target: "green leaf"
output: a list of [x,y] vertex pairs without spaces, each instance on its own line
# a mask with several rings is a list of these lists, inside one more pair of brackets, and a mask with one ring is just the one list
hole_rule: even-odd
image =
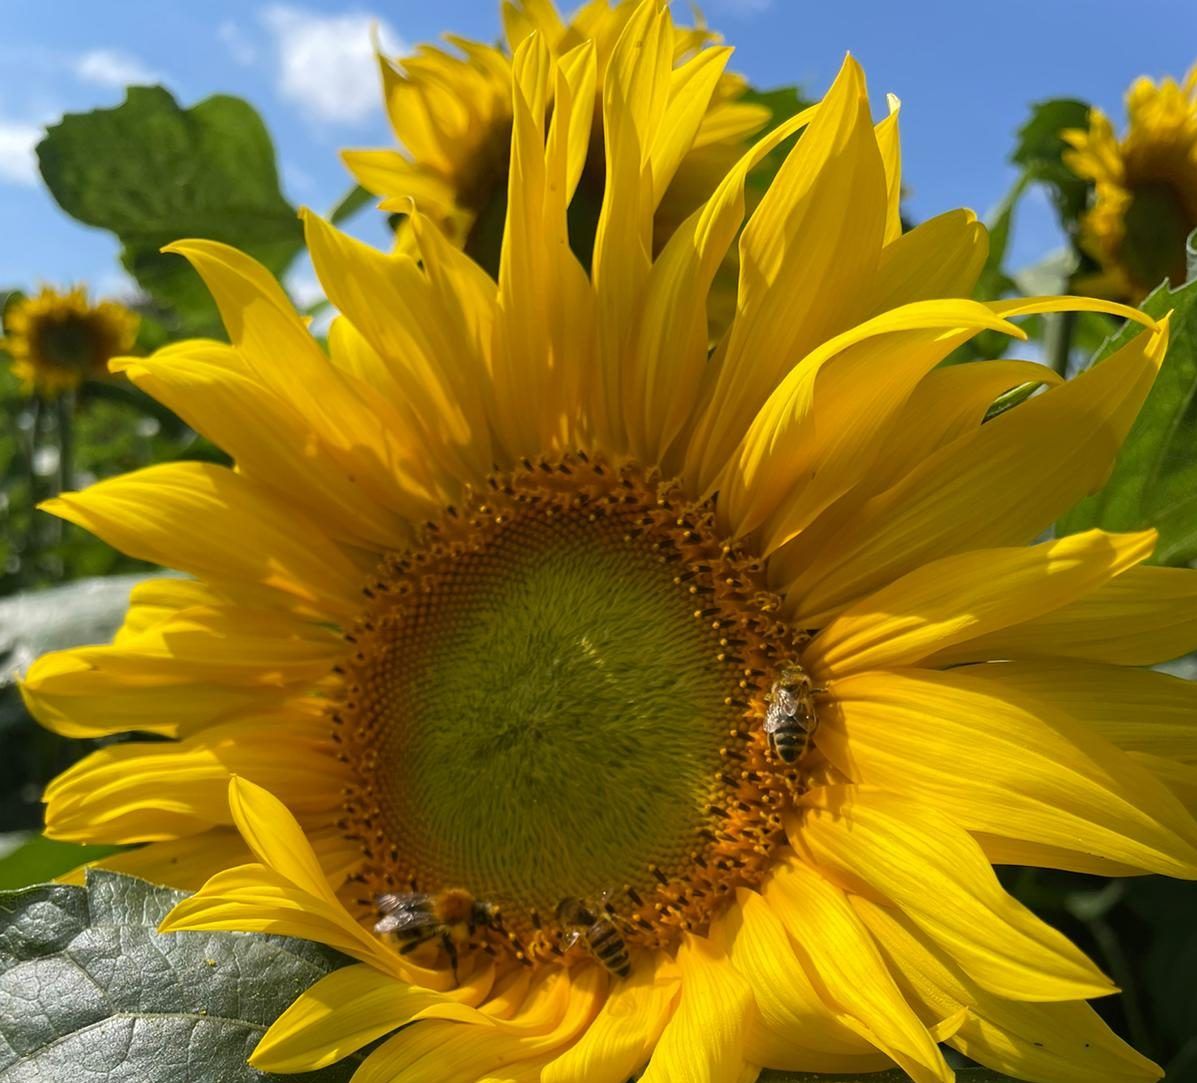
[[349,960],[323,947],[282,937],[224,933],[159,935],[155,926],[182,895],[129,877],[97,872],[89,875],[87,886],[43,885],[0,895],[0,1077],[13,1082],[85,1079],[90,1083],[179,1083],[180,1079],[242,1083],[295,1080],[299,1083],[345,1083],[362,1058],[354,1057],[321,1071],[281,1078],[252,1070],[245,1061],[270,1023],[303,989]]
[[71,871],[88,862],[95,861],[119,851],[122,847],[101,845],[85,845],[49,839],[32,832],[13,832],[0,837],[0,891],[7,891],[50,880]]
[[1034,104],[1031,108],[1031,116],[1019,131],[1012,159],[1031,178],[1047,185],[1066,228],[1071,228],[1087,205],[1089,183],[1078,177],[1064,164],[1063,153],[1068,148],[1059,134],[1066,129],[1087,127],[1090,107],[1087,103],[1073,99],[1054,99]]
[[281,275],[302,246],[302,230],[294,209],[281,194],[273,145],[261,118],[246,101],[218,94],[186,110],[162,87],[131,87],[120,107],[64,116],[37,147],[42,176],[60,207],[79,221],[114,232],[122,243],[122,262],[151,297],[178,310],[194,324],[216,324],[215,310],[199,278],[180,256],[160,253],[160,247],[182,238],[205,238],[233,244],[263,263],[276,275]]
[[[1158,318],[1172,310],[1171,342],[1160,373],[1117,458],[1111,477],[1100,491],[1086,498],[1057,523],[1057,533],[1066,534],[1097,527],[1113,531],[1127,531],[1155,527],[1161,536],[1152,561],[1163,564],[1184,564],[1197,559],[1197,281],[1173,291],[1163,284],[1143,303],[1142,310]],[[1094,363],[1098,363],[1142,330],[1134,323],[1111,337],[1099,352]]]
[[358,211],[373,202],[377,202],[377,197],[360,185],[351,187],[330,211],[329,218],[332,224],[337,225],[351,217]]

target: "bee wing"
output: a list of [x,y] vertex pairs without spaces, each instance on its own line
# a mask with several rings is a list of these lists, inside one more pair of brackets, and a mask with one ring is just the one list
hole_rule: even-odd
[[763,726],[765,733],[772,734],[783,728],[792,713],[787,709],[787,704],[780,702],[780,695],[777,701],[770,704],[765,714]]
[[380,913],[386,914],[401,909],[427,909],[432,897],[423,893],[384,893],[377,896],[375,900],[376,906]]
[[404,907],[382,916],[374,927],[375,931],[381,933],[396,933],[407,930],[435,924],[435,919],[426,911]]

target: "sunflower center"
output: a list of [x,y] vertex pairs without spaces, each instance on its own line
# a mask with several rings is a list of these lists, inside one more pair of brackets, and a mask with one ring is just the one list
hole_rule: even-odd
[[1154,181],[1135,185],[1125,219],[1125,234],[1120,254],[1135,281],[1152,286],[1161,282],[1167,276],[1175,285],[1185,280],[1185,239],[1197,224],[1188,213],[1181,195],[1172,184],[1165,181]]
[[793,673],[794,635],[774,615],[778,599],[764,588],[760,565],[716,536],[711,509],[692,504],[632,464],[613,466],[585,456],[569,456],[492,479],[491,491],[432,525],[422,546],[385,563],[357,629],[336,720],[358,780],[346,802],[346,826],[366,849],[367,882],[374,893],[463,889],[501,909],[504,927],[533,959],[558,951],[576,912],[609,915],[629,941],[666,945],[678,931],[708,921],[716,898],[760,878],[779,839],[780,811],[799,773],[770,754],[761,729],[769,687],[783,668]]
[[63,318],[43,321],[37,332],[37,353],[48,362],[58,367],[73,371],[85,371],[93,366],[96,350],[96,332],[90,320],[73,316],[67,316]]

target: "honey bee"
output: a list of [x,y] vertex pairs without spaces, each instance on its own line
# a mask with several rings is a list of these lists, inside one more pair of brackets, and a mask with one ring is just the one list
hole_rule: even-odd
[[810,678],[799,667],[784,667],[766,698],[768,705],[764,720],[764,730],[772,753],[784,763],[791,764],[800,759],[809,749],[816,725],[813,698],[814,692]]
[[588,949],[608,971],[624,979],[630,974],[631,966],[627,946],[611,918],[606,913],[598,914],[579,899],[565,897],[556,908],[557,919],[572,928],[563,945],[567,950],[580,940],[584,941]]
[[393,934],[401,943],[400,954],[407,954],[421,945],[438,939],[449,958],[456,982],[459,950],[470,943],[480,928],[498,928],[501,921],[498,907],[491,903],[478,900],[465,889],[453,888],[435,894],[421,893],[391,893],[379,895],[376,902],[380,917],[373,929],[380,934]]

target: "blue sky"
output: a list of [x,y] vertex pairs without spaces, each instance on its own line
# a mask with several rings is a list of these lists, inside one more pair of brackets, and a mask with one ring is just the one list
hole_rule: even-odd
[[[42,0],[38,3],[6,4],[0,66],[0,287],[86,280],[103,293],[125,290],[112,238],[64,217],[38,183],[31,153],[40,127],[64,113],[117,104],[126,82],[161,82],[187,105],[217,91],[243,95],[263,114],[276,142],[285,190],[291,201],[325,211],[350,183],[335,154],[340,146],[389,146],[366,35],[374,19],[395,48],[434,38],[446,30],[488,40],[498,34],[498,0],[364,0],[360,2],[209,0],[195,5],[154,0]],[[848,49],[863,61],[879,116],[888,90],[901,97],[907,206],[917,220],[962,204],[983,214],[996,204],[1014,176],[1005,159],[1029,101],[1068,94],[1095,102],[1120,119],[1124,89],[1137,74],[1181,74],[1197,57],[1197,5],[1188,0],[1138,0],[1134,13],[1120,0],[1008,0],[1000,5],[948,0],[910,0],[903,4],[841,0],[710,0],[704,6],[710,22],[738,49],[732,64],[760,86],[798,83],[811,95],[822,93]],[[1060,242],[1045,199],[1034,194],[1025,202],[1016,229],[1012,264],[1031,263]],[[368,217],[356,230],[381,242],[381,228]],[[310,273],[298,266],[292,284],[302,293]]]

